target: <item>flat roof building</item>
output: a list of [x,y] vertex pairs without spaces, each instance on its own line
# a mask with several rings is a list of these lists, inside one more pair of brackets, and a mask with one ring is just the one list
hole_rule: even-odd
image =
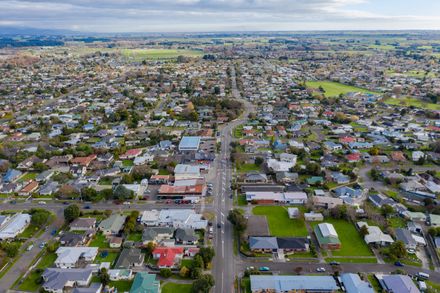
[[179,149],[179,151],[198,151],[200,145],[201,139],[201,137],[195,136],[183,136],[180,142],[178,147]]
[[250,275],[251,287],[251,291],[254,292],[336,292],[339,288],[334,278],[330,276],[297,276],[265,275]]

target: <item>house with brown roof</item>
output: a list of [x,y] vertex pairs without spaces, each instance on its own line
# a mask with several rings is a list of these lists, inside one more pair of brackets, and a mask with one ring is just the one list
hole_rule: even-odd
[[95,154],[93,154],[86,157],[76,157],[71,160],[71,164],[76,165],[85,166],[83,167],[88,167],[92,161],[96,159],[97,157],[97,155]]
[[87,231],[94,230],[96,226],[96,219],[94,218],[77,218],[77,219],[73,221],[70,225],[70,230],[73,231]]
[[23,196],[27,196],[34,192],[38,189],[39,185],[37,181],[31,181],[19,191],[19,195]]
[[391,158],[393,161],[400,162],[405,162],[406,160],[404,153],[400,151],[394,151],[392,152],[391,153]]

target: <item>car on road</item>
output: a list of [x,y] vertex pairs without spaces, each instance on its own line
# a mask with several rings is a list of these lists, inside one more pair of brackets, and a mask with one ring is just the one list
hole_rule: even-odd
[[41,248],[41,249],[45,247],[46,243],[47,242],[42,242],[41,244],[40,242],[39,248]]
[[402,267],[405,265],[399,261],[396,261],[394,264],[395,266]]
[[340,265],[340,262],[335,261],[331,261],[329,264],[333,266],[338,265]]
[[46,205],[47,203],[44,201],[39,201],[38,204],[42,205]]
[[27,251],[33,250],[31,249],[35,246],[32,244],[27,247]]
[[261,266],[263,267],[259,267],[259,271],[270,271],[270,268],[265,266]]
[[248,271],[253,271],[256,269],[254,268],[256,267],[250,266],[245,269]]
[[10,201],[10,204],[14,204],[18,203],[14,200]]
[[132,204],[128,201],[123,202],[124,205],[128,205]]
[[65,202],[64,200],[63,205],[68,205],[70,203],[66,201]]
[[319,272],[324,272],[327,270],[323,267],[319,267],[321,268],[317,268],[316,271]]
[[217,223],[217,228],[221,228],[222,227],[221,223]]
[[54,228],[51,232],[51,236],[55,236],[57,232],[56,228],[55,230]]
[[91,206],[90,205],[86,205],[85,204],[84,209],[91,209]]

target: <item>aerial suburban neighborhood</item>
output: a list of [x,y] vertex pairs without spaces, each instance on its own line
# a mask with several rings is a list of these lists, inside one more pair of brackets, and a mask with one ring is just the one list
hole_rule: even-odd
[[397,293],[440,292],[440,34],[436,32],[400,32],[362,33],[253,33],[208,34],[96,37],[59,36],[7,38],[0,37],[0,292],[98,293],[103,292],[346,292],[350,293],[389,292]]

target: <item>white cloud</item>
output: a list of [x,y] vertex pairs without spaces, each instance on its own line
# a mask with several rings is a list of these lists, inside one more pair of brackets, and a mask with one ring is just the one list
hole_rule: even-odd
[[429,17],[418,15],[395,15],[391,16],[369,12],[360,9],[358,5],[369,1],[365,0],[93,0],[5,0],[0,2],[0,25],[17,24],[34,27],[72,29],[84,31],[107,32],[171,31],[248,30],[305,30],[328,29],[388,29],[435,28],[440,29],[440,17]]

